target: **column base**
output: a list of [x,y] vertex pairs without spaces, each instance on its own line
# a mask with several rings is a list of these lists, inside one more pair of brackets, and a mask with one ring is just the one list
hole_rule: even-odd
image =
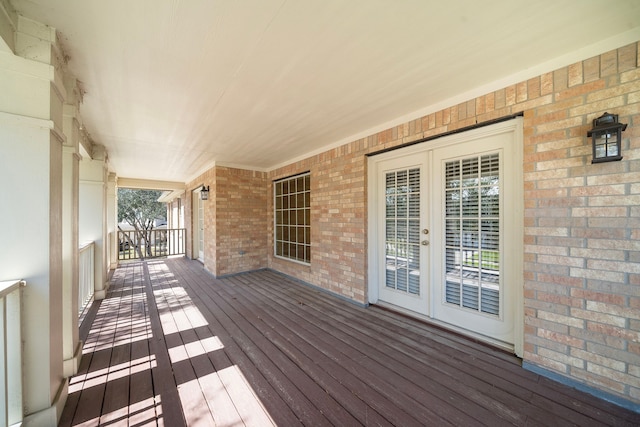
[[47,408],[25,416],[21,425],[22,427],[37,426],[53,426],[57,425],[65,405],[68,395],[68,380],[64,380],[61,384],[51,405]]
[[77,373],[82,355],[83,341],[78,341],[73,357],[69,359],[64,360],[63,365],[63,374],[65,378],[69,378]]

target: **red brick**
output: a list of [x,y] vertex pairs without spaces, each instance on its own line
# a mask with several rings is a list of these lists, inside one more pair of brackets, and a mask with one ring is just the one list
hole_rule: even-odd
[[556,101],[560,101],[569,98],[580,96],[591,93],[606,87],[606,84],[604,80],[598,80],[588,83],[566,89],[556,93]]
[[516,86],[514,85],[510,85],[512,86],[508,86],[505,90],[505,98],[506,106],[510,106],[515,104],[516,102]]
[[568,86],[571,87],[579,85],[583,83],[583,66],[582,62],[578,62],[580,63],[573,64],[568,67]]
[[587,83],[600,79],[600,58],[601,57],[597,56],[592,58],[588,59],[583,62],[584,78],[584,82]]
[[516,103],[520,103],[524,102],[529,99],[528,92],[528,87],[527,82],[521,82],[516,85],[515,90],[516,90],[515,101]]
[[565,90],[568,86],[568,70],[566,67],[558,70],[554,71],[553,75],[553,79],[554,91],[557,92]]
[[618,71],[621,72],[627,71],[636,68],[636,64],[638,59],[637,50],[637,45],[634,43],[618,49]]
[[602,54],[600,58],[601,65],[600,72],[601,76],[604,77],[612,75],[617,73],[617,58],[618,54],[616,50]]
[[545,74],[544,74],[540,77],[541,83],[540,95],[546,95],[550,94],[554,92],[553,81],[554,81],[553,74],[554,73],[547,73]]
[[529,79],[527,82],[527,91],[528,97],[529,99],[533,99],[537,98],[542,95],[541,94],[541,80],[540,76],[535,78]]
[[500,90],[494,92],[494,94],[495,104],[494,102],[495,108],[496,109],[500,109],[505,107],[506,105],[506,92],[505,88]]

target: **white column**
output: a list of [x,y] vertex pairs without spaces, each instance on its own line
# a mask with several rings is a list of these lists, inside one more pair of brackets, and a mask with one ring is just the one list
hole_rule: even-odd
[[108,259],[107,265],[109,270],[115,269],[118,264],[118,256],[119,252],[118,248],[117,231],[117,179],[115,173],[109,173],[107,180],[107,191],[106,195],[107,213],[107,218],[106,222],[108,239],[109,244]]
[[79,240],[81,245],[92,240],[95,244],[95,282],[94,299],[99,300],[105,298],[108,285],[107,277],[108,269],[107,259],[108,239],[106,222],[107,218],[107,160],[105,152],[101,145],[89,144],[91,151],[87,157],[84,156],[80,163],[79,208]]
[[16,29],[14,52],[0,49],[0,147],[2,162],[0,169],[0,221],[3,225],[3,239],[0,248],[0,280],[18,278],[26,281],[23,297],[23,400],[25,414],[24,425],[55,425],[65,402],[68,388],[63,372],[62,303],[63,215],[63,145],[65,137],[62,131],[62,107],[66,92],[61,80],[60,70],[64,67],[63,56],[57,48],[55,29],[16,16],[14,23]]
[[79,137],[80,129],[78,105],[79,93],[76,80],[69,78],[66,83],[68,98],[67,102],[64,106],[63,129],[67,139],[63,147],[62,161],[63,165],[62,221],[63,231],[63,343],[64,374],[66,378],[76,373],[78,368],[82,352],[82,343],[79,338],[79,308],[78,297],[79,275],[78,253],[79,243],[78,238],[79,198],[79,162],[81,157],[79,153]]

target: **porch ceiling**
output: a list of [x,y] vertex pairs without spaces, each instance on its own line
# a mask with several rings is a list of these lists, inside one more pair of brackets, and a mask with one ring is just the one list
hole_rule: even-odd
[[441,108],[640,39],[640,4],[637,0],[505,1],[454,0],[449,2],[417,0],[253,0],[240,2],[229,0],[141,0],[135,1],[11,0],[17,12],[56,28],[70,58],[69,67],[86,89],[82,111],[83,120],[94,141],[107,147],[112,168],[121,177],[187,182],[214,163],[265,170]]

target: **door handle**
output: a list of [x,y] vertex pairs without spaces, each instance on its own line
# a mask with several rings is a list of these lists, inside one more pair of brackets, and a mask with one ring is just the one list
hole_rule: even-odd
[[429,241],[425,240],[421,241],[421,243],[424,247],[425,246],[429,245]]

